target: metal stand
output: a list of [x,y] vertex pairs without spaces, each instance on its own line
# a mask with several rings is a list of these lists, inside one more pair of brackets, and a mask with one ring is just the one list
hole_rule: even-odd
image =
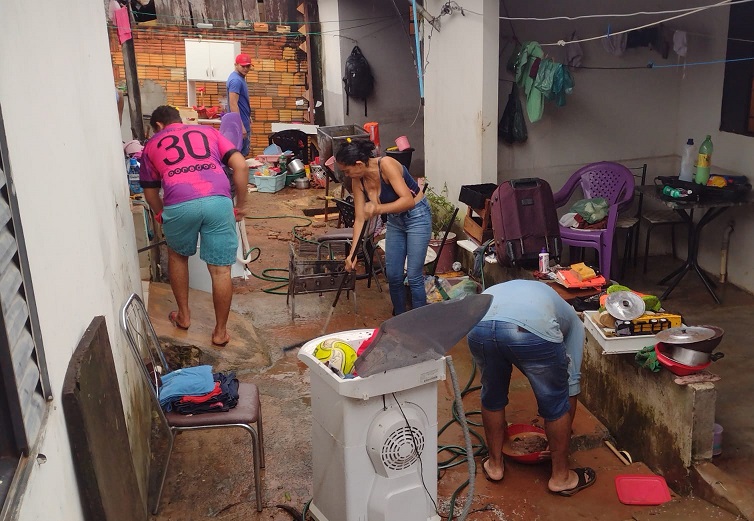
[[688,250],[686,262],[680,267],[662,279],[659,283],[661,285],[671,281],[669,286],[659,299],[665,300],[680,282],[688,271],[694,270],[702,281],[706,288],[717,304],[722,303],[713,289],[717,286],[704,272],[698,264],[698,252],[700,244],[700,236],[703,228],[725,211],[728,207],[708,208],[698,223],[694,223],[693,216],[693,210],[675,209],[675,210],[689,226],[688,245]]

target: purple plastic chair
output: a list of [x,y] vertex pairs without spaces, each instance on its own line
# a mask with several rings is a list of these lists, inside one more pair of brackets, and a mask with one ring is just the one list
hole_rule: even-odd
[[231,142],[239,150],[241,149],[243,142],[243,128],[240,114],[235,112],[231,112],[224,114],[221,118],[221,123],[218,131]]
[[599,253],[600,271],[606,280],[610,280],[614,236],[619,212],[627,208],[633,200],[635,183],[633,173],[625,166],[612,162],[600,162],[587,165],[574,172],[561,190],[554,194],[554,201],[557,208],[564,206],[568,204],[574,191],[580,186],[585,199],[601,197],[608,201],[609,207],[607,225],[605,229],[591,230],[575,229],[560,225],[560,231],[563,244],[581,248],[587,247],[596,249]]

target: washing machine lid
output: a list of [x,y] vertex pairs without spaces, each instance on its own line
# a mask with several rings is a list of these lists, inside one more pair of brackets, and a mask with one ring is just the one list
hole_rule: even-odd
[[492,296],[481,294],[427,305],[391,318],[382,323],[370,344],[358,358],[354,367],[357,374],[363,377],[416,364],[422,362],[441,358],[483,318],[492,303]]

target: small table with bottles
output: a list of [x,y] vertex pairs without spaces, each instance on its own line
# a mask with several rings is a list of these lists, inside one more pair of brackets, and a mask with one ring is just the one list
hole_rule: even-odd
[[[688,233],[687,256],[684,264],[663,278],[659,283],[664,284],[669,282],[669,286],[659,298],[664,301],[680,282],[688,271],[695,271],[717,304],[721,304],[720,299],[715,291],[716,285],[698,264],[698,255],[701,233],[705,226],[721,215],[730,207],[743,206],[754,204],[754,198],[750,192],[738,200],[705,200],[693,202],[684,202],[668,200],[662,198],[656,186],[647,185],[635,188],[646,197],[659,201],[679,214],[688,225]],[[694,222],[694,210],[699,210],[704,212],[701,218]]]

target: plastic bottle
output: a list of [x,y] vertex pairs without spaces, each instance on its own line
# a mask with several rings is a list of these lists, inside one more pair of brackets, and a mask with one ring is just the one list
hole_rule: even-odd
[[679,179],[682,181],[693,182],[694,178],[694,158],[695,150],[693,138],[689,138],[684,146],[683,155],[682,155]]
[[697,166],[695,178],[694,180],[697,184],[706,185],[710,172],[711,160],[713,149],[713,145],[711,141],[711,136],[707,135],[704,141],[700,147],[697,159]]
[[674,198],[678,198],[681,197],[681,190],[667,185],[663,187],[662,193],[667,196]]
[[539,272],[544,273],[549,273],[549,254],[544,246],[539,254]]
[[129,188],[132,194],[139,194],[143,192],[143,190],[139,182],[139,177],[140,167],[139,163],[137,159],[132,156],[129,160],[128,176]]

